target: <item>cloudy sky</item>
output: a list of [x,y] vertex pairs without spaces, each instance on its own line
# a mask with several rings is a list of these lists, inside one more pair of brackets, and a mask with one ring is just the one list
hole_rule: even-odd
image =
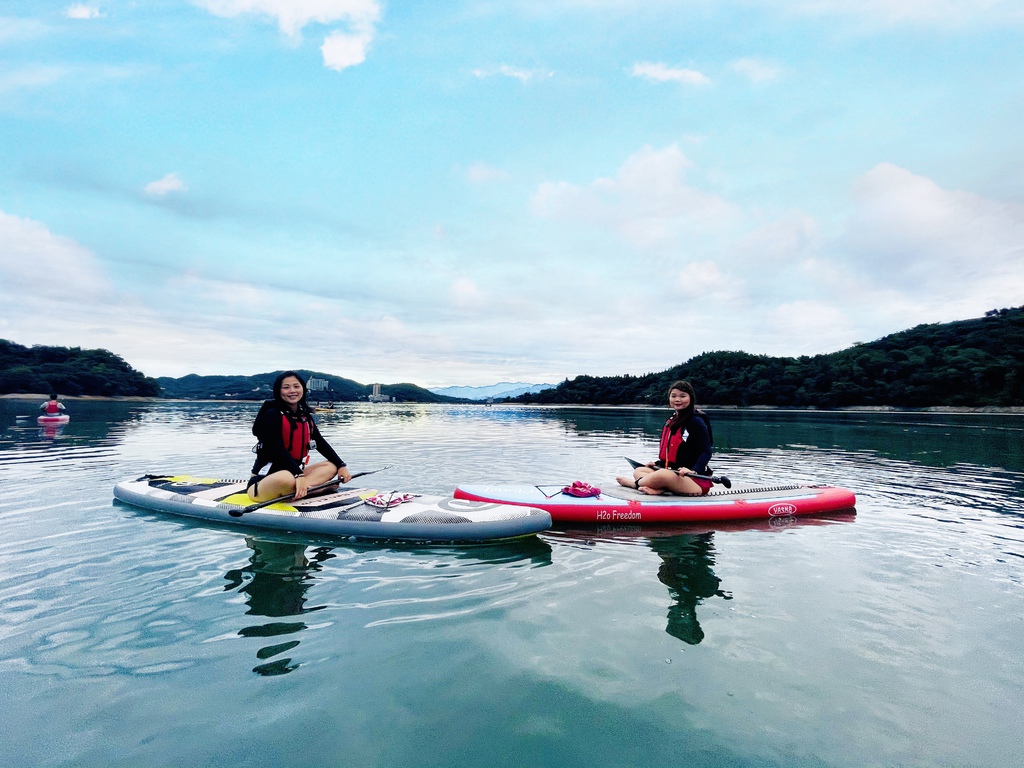
[[0,337],[17,343],[107,348],[148,375],[247,374],[289,367],[312,368],[369,383],[408,381],[431,387],[660,371],[709,349],[789,355],[826,353],[923,323],[964,319],[1024,301],[1024,0],[454,0],[436,3],[365,0],[120,0],[78,3],[0,0]]

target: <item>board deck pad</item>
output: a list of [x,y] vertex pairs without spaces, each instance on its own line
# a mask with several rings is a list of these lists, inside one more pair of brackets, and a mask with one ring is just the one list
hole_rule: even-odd
[[728,490],[713,490],[704,495],[682,496],[669,494],[657,495],[648,495],[637,489],[617,485],[602,487],[602,495],[625,500],[635,500],[653,504],[676,504],[682,499],[717,499],[723,497],[738,496],[744,498],[766,498],[784,491],[796,491],[806,487],[797,484],[771,487],[761,486],[734,487]]

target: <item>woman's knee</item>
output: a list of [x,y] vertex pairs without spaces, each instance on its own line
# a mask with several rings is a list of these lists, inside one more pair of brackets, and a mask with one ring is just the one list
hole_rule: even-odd
[[303,473],[307,475],[315,472],[318,473],[330,470],[332,473],[336,473],[338,468],[330,462],[324,461],[307,466]]
[[679,480],[677,484],[679,493],[691,495],[695,494],[702,495],[704,491],[698,484],[688,477],[679,477]]

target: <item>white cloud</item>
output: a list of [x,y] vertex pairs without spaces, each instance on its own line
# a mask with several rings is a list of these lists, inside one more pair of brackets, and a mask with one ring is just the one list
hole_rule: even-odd
[[[645,148],[628,159],[613,176],[582,185],[556,180],[539,186],[532,201],[536,213],[554,222],[583,224],[582,232],[614,231],[626,243],[649,251],[596,258],[601,240],[589,240],[590,271],[602,278],[595,285],[576,283],[591,301],[604,307],[600,317],[577,305],[575,323],[594,325],[619,360],[632,359],[623,342],[609,332],[610,317],[634,339],[646,338],[645,324],[671,322],[674,326],[692,328],[699,337],[712,327],[715,346],[771,354],[810,354],[837,349],[920,323],[977,317],[990,308],[1020,305],[1024,290],[1024,206],[987,199],[969,192],[944,190],[932,180],[884,163],[865,173],[852,188],[849,211],[834,233],[800,210],[773,212],[746,210],[694,186],[687,178],[692,164],[674,145],[661,149]],[[680,354],[697,354],[700,346],[684,347]],[[663,277],[651,282],[650,276],[660,269]]]
[[1024,19],[1024,14],[1017,0],[800,0],[796,2],[773,0],[764,0],[767,5],[780,7],[786,10],[809,14],[836,14],[857,16],[889,23],[910,22],[948,24],[959,24],[987,18],[996,19],[1014,19],[1018,21]]
[[[739,7],[761,6],[787,14],[848,16],[886,24],[905,22],[944,25],[956,25],[980,22],[1024,22],[1024,11],[1019,0],[744,0],[744,2],[727,4]],[[568,8],[596,14],[636,14],[662,10],[677,14],[683,11],[691,11],[708,6],[707,0],[562,0],[558,4],[547,0],[517,0],[517,5],[527,10],[533,16],[558,12]]]
[[[285,290],[210,279],[193,273],[170,273],[168,281],[145,281],[144,295],[116,292],[100,261],[90,250],[68,238],[51,233],[43,223],[0,212],[0,307],[0,337],[24,344],[49,344],[109,349],[148,375],[184,375],[188,373],[253,373],[275,367],[267,360],[278,360],[285,366],[324,368],[313,357],[294,363],[294,350],[308,346],[308,328],[293,321],[311,310],[311,296]],[[362,337],[364,326],[340,321],[330,323],[339,336]],[[253,315],[252,306],[264,307],[258,315]],[[331,321],[338,317],[334,306]]]
[[492,69],[474,69],[472,73],[476,78],[481,79],[496,76],[502,76],[518,80],[525,83],[536,77],[551,77],[554,73],[549,71],[535,70],[529,70],[508,65],[501,65]]
[[478,162],[471,165],[466,171],[466,178],[469,183],[476,184],[483,184],[491,182],[504,180],[508,178],[509,174],[504,170],[492,167],[482,162]]
[[83,301],[95,300],[109,294],[110,286],[99,264],[91,252],[72,240],[52,233],[41,223],[0,211],[0,284],[4,287],[0,293],[0,303],[10,312],[27,294],[37,298]]
[[381,17],[381,6],[378,0],[193,0],[200,6],[221,17],[233,17],[245,14],[258,14],[275,18],[282,33],[295,38],[308,24],[333,25],[341,24],[345,28],[333,31],[325,37],[321,50],[325,67],[338,71],[363,63],[370,45],[376,36],[376,26]]
[[662,63],[641,62],[634,65],[631,72],[632,76],[660,82],[673,82],[694,85],[707,85],[712,82],[707,76],[695,70],[679,68],[672,68]]
[[881,163],[859,179],[853,188],[854,211],[848,220],[841,247],[854,258],[860,273],[873,276],[876,281],[914,294],[934,302],[945,302],[972,312],[994,307],[1019,304],[1024,291],[1024,205],[993,201],[965,191],[947,191],[931,180],[889,163]]
[[298,35],[304,27],[312,23],[324,25],[345,22],[355,30],[372,27],[380,19],[380,3],[376,0],[194,0],[198,5],[221,17],[234,17],[246,14],[261,14],[275,18],[282,32],[290,36]]
[[84,20],[85,19],[92,19],[99,18],[101,14],[99,9],[82,3],[69,6],[65,10],[65,15],[67,18]]
[[[99,259],[90,250],[65,237],[54,235],[41,223],[0,212],[0,330],[0,336],[22,344],[57,344],[109,349],[148,375],[184,375],[188,373],[252,373],[284,367],[303,367],[333,372],[363,381],[413,381],[430,385],[463,381],[467,371],[497,379],[513,370],[524,375],[538,363],[535,353],[540,325],[525,321],[501,302],[497,304],[469,278],[429,281],[421,273],[398,275],[354,296],[285,288],[275,282],[250,284],[229,275],[219,279],[199,271],[148,271],[140,280],[138,268],[114,273],[125,284],[116,293]],[[313,316],[332,332],[310,343],[308,323],[295,323],[295,318]],[[465,314],[486,305],[489,312],[467,324]],[[531,308],[531,321],[541,315],[541,310]]]
[[746,314],[759,319],[745,329],[748,350],[782,354],[813,354],[870,339],[923,322],[938,322],[977,316],[991,308],[1020,305],[1024,287],[1024,206],[991,200],[972,193],[942,189],[935,181],[884,162],[862,175],[853,186],[850,210],[838,235],[825,237],[815,219],[796,211],[774,219],[743,237],[719,262],[745,292]]
[[355,34],[344,32],[334,32],[326,37],[322,46],[321,50],[325,67],[338,71],[363,63],[365,60],[368,47],[373,37],[373,31],[369,31]]
[[25,17],[6,16],[0,16],[0,45],[11,43],[21,43],[39,39],[51,34],[53,28],[39,20]]
[[822,235],[817,221],[812,217],[799,211],[791,211],[778,214],[740,238],[730,252],[732,262],[750,283],[759,285],[767,293],[779,291],[778,283],[792,282],[796,277],[807,278],[813,273],[813,280],[827,279],[827,270],[822,266],[828,263],[822,256],[828,252],[828,245]]
[[686,173],[691,164],[676,144],[658,150],[646,146],[627,159],[613,178],[600,178],[583,187],[564,182],[547,182],[540,185],[532,200],[535,213],[545,218],[579,220],[591,227],[614,229],[626,241],[641,247],[653,247],[677,243],[681,236],[713,232],[734,218],[738,211],[735,207],[718,196],[704,192],[686,183]]
[[486,298],[484,294],[473,281],[467,278],[459,278],[451,287],[449,293],[451,299],[454,305],[461,309],[477,309],[485,304]]
[[738,73],[743,75],[755,83],[770,81],[778,77],[780,73],[780,69],[777,65],[761,60],[753,58],[741,58],[732,63],[731,68]]
[[824,299],[797,299],[784,302],[769,308],[763,314],[756,331],[768,344],[770,339],[783,339],[789,351],[782,353],[788,355],[815,354],[825,350],[840,349],[850,345],[858,333],[858,325],[849,311],[849,306]]
[[743,298],[742,282],[723,272],[715,261],[704,261],[687,264],[679,273],[674,284],[668,283],[675,296],[709,302],[735,304]]
[[826,236],[815,219],[797,211],[778,216],[745,235],[716,259],[725,279],[744,292],[745,316],[756,319],[741,329],[748,350],[775,354],[810,354],[873,338],[923,322],[938,322],[977,316],[991,308],[1020,305],[1024,292],[1024,206],[987,199],[969,192],[946,190],[930,179],[885,162],[865,173],[853,184],[850,209],[837,235]]
[[144,189],[145,194],[155,197],[163,197],[173,193],[187,191],[187,186],[177,173],[170,173],[159,179],[151,182],[146,185]]
[[11,93],[21,90],[45,87],[55,83],[67,77],[70,71],[66,67],[54,66],[33,66],[33,67],[17,70],[12,70],[0,73],[0,94]]

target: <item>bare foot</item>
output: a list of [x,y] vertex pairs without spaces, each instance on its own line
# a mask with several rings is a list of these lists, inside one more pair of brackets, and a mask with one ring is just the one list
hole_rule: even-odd
[[662,495],[663,491],[661,490],[650,488],[646,486],[640,486],[638,490],[642,493],[649,495]]
[[616,478],[616,480],[620,485],[631,488],[635,488],[635,480],[631,477],[627,477],[621,476]]

